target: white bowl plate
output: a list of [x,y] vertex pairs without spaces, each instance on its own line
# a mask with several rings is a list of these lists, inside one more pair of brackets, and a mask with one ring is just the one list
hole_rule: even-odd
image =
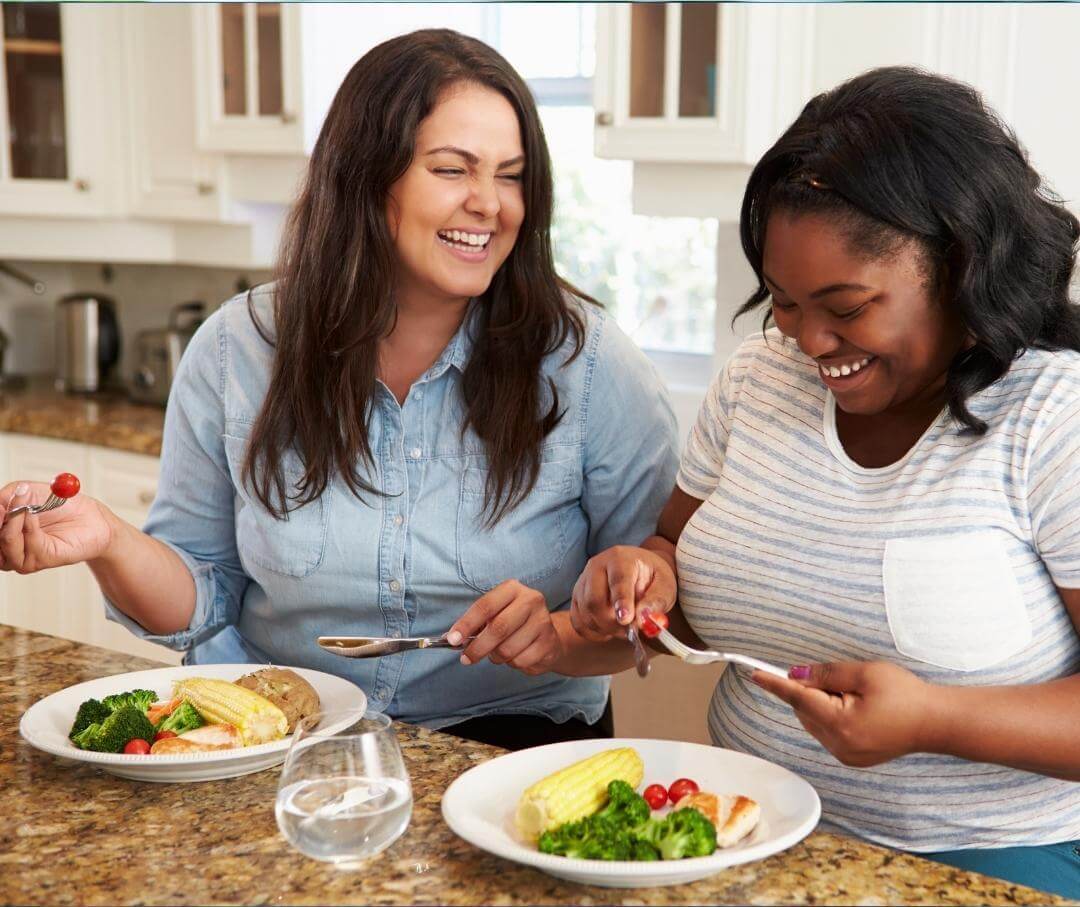
[[[442,813],[448,825],[460,837],[483,850],[570,881],[608,887],[633,888],[681,884],[710,876],[728,867],[760,859],[795,845],[815,827],[820,817],[820,799],[809,783],[790,771],[760,758],[708,745],[649,739],[601,739],[553,744],[503,755],[466,771],[450,785],[442,800]],[[746,795],[761,804],[761,820],[753,832],[737,845],[716,851],[712,856],[679,860],[646,862],[582,860],[541,853],[534,846],[519,839],[512,817],[523,790],[547,775],[599,751],[624,746],[634,747],[642,757],[645,769],[643,786],[656,782],[667,786],[681,776],[695,780],[703,791]]]
[[[20,733],[29,744],[46,753],[76,761],[90,763],[120,777],[153,782],[180,782],[216,780],[260,771],[284,762],[292,735],[271,743],[220,751],[166,755],[133,755],[90,752],[79,749],[67,738],[78,709],[85,700],[138,689],[155,690],[160,701],[171,698],[173,681],[197,677],[217,678],[232,681],[261,667],[253,664],[222,664],[167,667],[115,675],[73,685],[38,701],[24,713],[20,722]],[[297,667],[292,669],[313,685],[320,698],[322,711],[363,711],[368,700],[363,691],[350,681],[322,672]]]

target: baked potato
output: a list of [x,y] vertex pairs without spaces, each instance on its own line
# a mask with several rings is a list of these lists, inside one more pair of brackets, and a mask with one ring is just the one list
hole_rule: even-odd
[[292,733],[299,720],[319,712],[321,705],[319,695],[312,685],[297,673],[287,668],[267,667],[240,677],[235,683],[255,692],[269,700],[283,711],[288,721],[287,733]]

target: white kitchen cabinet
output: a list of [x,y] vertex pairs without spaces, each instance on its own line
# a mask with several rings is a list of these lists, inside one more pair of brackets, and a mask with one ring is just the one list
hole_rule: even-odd
[[194,75],[196,87],[197,143],[203,150],[255,154],[302,154],[304,150],[304,130],[302,102],[300,25],[303,5],[286,3],[210,3],[194,5]]
[[812,46],[812,9],[799,6],[781,11],[774,5],[711,3],[638,3],[597,5],[597,52],[594,84],[595,142],[597,156],[648,162],[751,164],[776,134],[777,125],[793,115],[809,81],[807,67]]
[[111,139],[116,132],[106,89],[106,73],[110,57],[109,27],[116,15],[107,4],[3,3],[3,64],[0,68],[0,210],[9,214],[88,217],[106,214],[116,203],[115,185],[110,173]]
[[[179,664],[181,654],[133,637],[126,629],[105,619],[101,592],[89,569],[83,563],[27,575],[4,573],[0,586],[0,622],[157,660]],[[159,459],[72,442],[4,433],[0,437],[0,465],[9,479],[47,481],[58,472],[69,471],[81,477],[84,489],[130,523],[142,526],[156,491]]]
[[123,6],[123,63],[126,74],[124,81],[127,107],[128,210],[131,215],[156,219],[214,221],[223,217],[223,157],[201,151],[196,144],[196,91],[191,75],[194,39],[192,25],[195,9],[188,4],[133,4]]

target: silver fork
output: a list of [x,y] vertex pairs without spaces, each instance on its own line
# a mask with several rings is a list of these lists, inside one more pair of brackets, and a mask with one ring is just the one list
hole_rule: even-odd
[[666,629],[662,628],[656,638],[674,655],[689,664],[698,665],[719,662],[727,662],[737,664],[752,669],[759,669],[779,677],[788,678],[787,672],[771,664],[755,658],[738,654],[696,649],[686,645]]
[[51,493],[44,503],[36,505],[32,504],[27,504],[21,505],[6,512],[3,517],[3,522],[11,517],[24,512],[35,514],[40,514],[57,508],[63,505],[67,499],[59,496],[54,493]]

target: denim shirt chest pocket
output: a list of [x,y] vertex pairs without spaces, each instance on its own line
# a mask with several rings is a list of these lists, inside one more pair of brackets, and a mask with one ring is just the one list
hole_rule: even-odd
[[562,564],[571,536],[568,525],[574,509],[579,506],[579,483],[574,478],[581,472],[577,461],[542,462],[536,483],[526,497],[493,526],[489,526],[484,506],[484,497],[489,471],[486,466],[467,466],[461,476],[456,533],[458,572],[461,579],[473,589],[484,593],[507,579],[516,579],[528,586],[534,586],[557,571]]
[[[241,478],[248,445],[250,426],[230,424],[223,438],[226,456],[236,495],[235,529],[238,553],[245,567],[252,564],[277,574],[296,577],[308,576],[320,566],[325,548],[333,486],[332,482],[319,498],[289,512],[284,520],[278,519],[267,510]],[[287,493],[294,492],[303,476],[303,465],[298,454],[290,448],[282,457],[283,476]]]

